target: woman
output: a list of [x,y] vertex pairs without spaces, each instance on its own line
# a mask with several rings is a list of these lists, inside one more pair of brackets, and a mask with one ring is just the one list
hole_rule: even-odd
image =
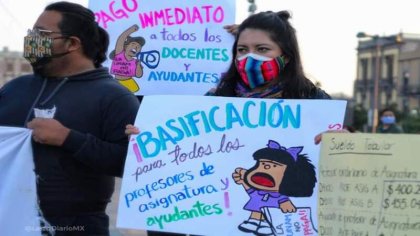
[[288,21],[290,15],[288,11],[283,11],[276,13],[268,11],[249,16],[239,27],[236,32],[237,36],[233,46],[233,58],[236,58],[231,64],[228,71],[215,90],[211,90],[207,95],[241,97],[274,98],[284,98],[297,99],[301,98],[310,99],[330,99],[330,96],[320,89],[315,86],[304,74],[299,51],[295,30]]
[[[330,99],[331,97],[325,92],[313,84],[304,74],[295,30],[289,22],[290,15],[288,11],[273,12],[269,11],[258,13],[250,16],[242,22],[239,26],[235,25],[225,26],[227,31],[237,35],[232,50],[234,60],[232,61],[227,73],[224,76],[218,86],[206,93],[206,95],[215,96],[265,98],[302,99]],[[127,135],[138,133],[138,129],[131,125],[127,125],[126,130]],[[321,135],[315,136],[315,143],[318,144],[321,140]]]
[[[288,21],[290,17],[289,11],[282,11],[277,13],[269,11],[255,14],[250,16],[238,26],[226,26],[226,30],[237,35],[232,50],[234,60],[232,61],[227,73],[221,80],[217,87],[206,93],[205,95],[214,96],[264,98],[301,99],[331,99],[328,94],[313,84],[304,74],[298,47],[295,30]],[[132,125],[126,125],[126,135],[139,134],[139,129]],[[321,134],[314,139],[316,144],[321,141]]]

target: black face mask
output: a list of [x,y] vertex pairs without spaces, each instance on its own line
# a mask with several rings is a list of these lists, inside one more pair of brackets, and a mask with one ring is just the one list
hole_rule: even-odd
[[68,50],[67,52],[56,54],[54,54],[48,57],[37,58],[37,60],[31,64],[34,74],[38,74],[42,76],[46,76],[45,70],[45,65],[46,65],[52,61],[52,59],[61,57],[66,55],[70,53]]

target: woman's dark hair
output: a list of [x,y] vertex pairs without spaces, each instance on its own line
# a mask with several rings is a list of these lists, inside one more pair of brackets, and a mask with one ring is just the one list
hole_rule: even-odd
[[93,61],[96,67],[101,67],[101,64],[107,59],[106,54],[109,44],[109,36],[107,32],[96,23],[94,13],[89,9],[81,5],[64,1],[50,4],[45,9],[45,11],[56,11],[62,13],[62,20],[58,26],[62,32],[63,35],[78,37],[81,41],[84,54]]
[[265,12],[261,12],[250,16],[242,22],[239,26],[235,41],[232,50],[232,61],[230,67],[218,86],[215,93],[216,96],[235,96],[235,87],[240,78],[240,76],[236,68],[235,62],[238,39],[242,32],[246,29],[255,29],[262,30],[268,33],[270,37],[282,50],[285,57],[288,61],[281,75],[281,81],[284,85],[283,94],[283,98],[307,98],[312,96],[316,91],[316,87],[304,74],[295,30],[288,21],[290,17],[290,13],[287,11],[274,12],[269,11]]

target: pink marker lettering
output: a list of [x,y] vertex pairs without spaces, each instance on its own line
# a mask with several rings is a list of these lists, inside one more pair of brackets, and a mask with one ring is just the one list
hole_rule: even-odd
[[153,27],[159,25],[171,25],[194,24],[198,23],[201,24],[214,22],[215,23],[222,23],[224,19],[224,9],[220,6],[205,5],[203,6],[195,6],[191,8],[188,7],[184,8],[167,8],[155,11],[139,13],[139,19],[142,28]]
[[96,22],[101,26],[106,29],[108,27],[108,23],[110,22],[114,22],[119,19],[125,18],[129,18],[129,14],[128,13],[134,12],[137,10],[138,6],[137,0],[121,0],[119,1],[111,1],[108,7],[108,13],[106,10],[102,10],[102,9],[94,13],[95,14]]
[[135,144],[134,142],[133,146],[133,150],[136,156],[137,160],[137,162],[142,162],[142,157],[140,153],[139,148],[136,142]]

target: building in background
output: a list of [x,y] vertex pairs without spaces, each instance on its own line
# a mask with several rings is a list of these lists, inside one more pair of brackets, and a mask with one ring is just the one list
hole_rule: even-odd
[[355,128],[354,125],[354,99],[343,93],[334,93],[329,95],[335,100],[344,100],[347,102],[346,107],[344,119],[343,123],[344,127],[348,127]]
[[[359,40],[357,50],[357,77],[354,84],[354,105],[361,109],[368,111],[368,120],[366,129],[371,129],[375,124],[375,116],[374,112],[382,109],[386,107],[391,107],[403,114],[419,114],[420,110],[420,35],[401,33],[389,36],[367,35],[363,33],[358,33]],[[376,113],[376,123],[378,118]]]
[[22,75],[32,73],[32,69],[31,66],[22,55],[24,53],[15,51],[9,51],[8,47],[3,47],[3,49],[0,53],[0,87],[2,87],[6,82],[10,81],[10,80]]

